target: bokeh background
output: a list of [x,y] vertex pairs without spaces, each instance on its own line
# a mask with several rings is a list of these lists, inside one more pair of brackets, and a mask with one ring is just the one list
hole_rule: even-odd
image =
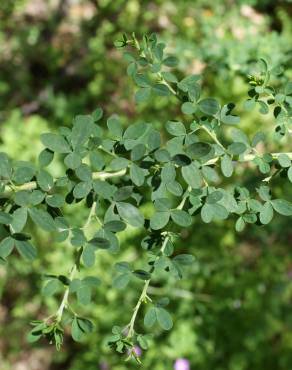
[[[202,74],[204,91],[222,102],[233,101],[240,106],[246,95],[248,87],[246,77],[259,57],[265,57],[273,68],[283,68],[281,79],[292,79],[292,2],[287,0],[23,0],[2,0],[0,4],[0,149],[15,158],[35,161],[41,148],[39,137],[41,133],[71,123],[73,115],[89,113],[98,106],[103,107],[106,116],[117,112],[126,126],[138,120],[151,122],[162,130],[166,120],[173,118],[182,118],[179,106],[163,97],[137,107],[133,98],[135,89],[126,72],[126,65],[121,52],[114,48],[113,43],[123,32],[135,32],[139,37],[145,33],[157,32],[161,40],[168,44],[168,50],[179,58],[178,74]],[[195,254],[196,260],[182,281],[169,281],[151,290],[152,295],[170,295],[174,326],[171,332],[160,332],[157,328],[151,349],[142,355],[145,369],[166,370],[290,370],[292,366],[292,240],[291,219],[275,217],[274,222],[265,228],[250,226],[239,236],[234,230],[234,220],[209,226],[196,221],[190,230],[183,232],[177,246],[178,251]],[[137,368],[134,363],[125,363],[107,348],[105,340],[113,325],[128,323],[141,283],[133,284],[125,291],[119,292],[112,288],[113,264],[120,260],[132,261],[143,257],[139,231],[126,231],[121,235],[122,247],[119,256],[103,254],[92,270],[104,280],[90,306],[82,311],[96,323],[95,330],[84,343],[74,343],[67,332],[63,350],[57,353],[53,347],[43,343],[31,345],[25,341],[30,319],[45,317],[58,306],[56,298],[45,298],[40,294],[43,284],[41,273],[65,273],[72,262],[72,250],[66,245],[55,245],[48,235],[36,230],[35,237],[40,257],[34,264],[28,264],[13,255],[7,267],[0,266],[0,370],[119,370]],[[249,135],[260,129],[272,138],[274,126],[272,115],[263,116],[254,111],[250,113],[241,111],[242,126]],[[275,193],[291,199],[291,187],[279,178],[274,185]],[[252,188],[258,186],[257,174],[249,174],[245,181],[239,173],[238,180]],[[76,222],[84,217],[84,209],[78,207],[73,211]],[[289,150],[289,140],[273,144],[278,148]]]

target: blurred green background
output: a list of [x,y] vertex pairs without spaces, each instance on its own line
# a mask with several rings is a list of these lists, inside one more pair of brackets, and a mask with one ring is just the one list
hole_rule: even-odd
[[[170,51],[180,59],[177,74],[202,74],[204,91],[222,102],[233,101],[240,105],[246,96],[248,86],[246,78],[258,58],[265,57],[272,67],[285,69],[280,78],[287,80],[292,78],[292,2],[287,0],[62,0],[6,0],[0,3],[0,149],[15,158],[35,161],[41,148],[39,137],[40,133],[70,124],[74,115],[89,113],[98,106],[103,107],[106,116],[115,113],[120,114],[125,127],[138,120],[150,122],[162,130],[165,122],[172,118],[182,118],[179,106],[165,98],[153,100],[146,105],[136,106],[133,98],[135,89],[126,72],[126,64],[121,53],[114,48],[113,43],[123,32],[135,32],[139,38],[145,33],[157,32]],[[182,281],[165,281],[163,285],[150,288],[150,294],[170,296],[174,327],[170,333],[156,330],[152,346],[142,357],[144,368],[158,370],[173,369],[176,360],[183,357],[193,370],[292,370],[292,237],[291,220],[275,216],[274,222],[267,227],[249,226],[240,236],[234,232],[234,220],[209,226],[196,221],[190,230],[184,230],[177,244],[178,251],[195,254],[196,260]],[[57,307],[57,299],[41,297],[42,284],[41,273],[65,273],[72,262],[72,250],[67,244],[55,245],[48,234],[34,231],[40,258],[31,265],[13,255],[7,268],[0,266],[0,370],[111,370],[133,369],[137,366],[132,363],[125,363],[107,348],[104,338],[110,333],[112,325],[127,323],[141,287],[139,281],[120,293],[111,287],[114,263],[121,260],[133,261],[143,259],[139,231],[128,230],[121,235],[122,246],[119,255],[101,254],[92,272],[104,280],[84,313],[96,323],[95,332],[82,344],[73,343],[68,332],[63,350],[56,354],[54,347],[44,344],[29,345],[26,340],[30,320],[44,317]],[[260,129],[271,137],[274,127],[272,116],[261,116],[254,110],[251,114],[242,112],[242,126],[249,135]],[[274,186],[277,194],[291,199],[291,187],[278,179]],[[77,206],[72,213],[76,223],[84,218],[85,209]],[[257,174],[250,173],[245,180],[249,187],[257,187]],[[273,145],[284,150],[289,148],[289,141],[283,141]],[[177,364],[175,370],[188,370],[182,367]],[[61,170],[56,163],[55,174]],[[238,181],[244,181],[239,173]]]

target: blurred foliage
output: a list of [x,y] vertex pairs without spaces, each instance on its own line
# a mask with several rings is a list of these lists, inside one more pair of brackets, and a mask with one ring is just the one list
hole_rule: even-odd
[[[116,113],[122,114],[125,127],[138,119],[153,122],[158,128],[171,117],[179,118],[181,114],[179,107],[168,99],[153,100],[150,104],[134,107],[133,87],[126,72],[126,63],[112,45],[122,32],[141,34],[156,31],[180,59],[179,72],[202,74],[205,91],[223,102],[231,98],[239,104],[248,91],[245,76],[253,70],[255,60],[264,56],[274,68],[284,68],[283,79],[292,78],[291,20],[292,4],[287,0],[195,0],[90,0],[38,0],[7,0],[0,3],[0,103],[1,141],[0,148],[15,158],[34,160],[40,150],[39,134],[49,128],[69,124],[75,114],[91,112],[98,105],[103,107],[107,114]],[[208,226],[198,222],[193,225],[193,233],[184,232],[178,251],[195,254],[196,261],[182,282],[168,281],[167,288],[153,287],[151,294],[162,295],[166,293],[172,297],[171,310],[175,318],[174,327],[169,335],[157,331],[154,345],[143,357],[144,368],[171,369],[176,358],[184,357],[190,361],[192,369],[205,370],[286,370],[292,368],[292,324],[291,301],[292,297],[291,226],[288,220],[278,218],[269,227],[256,229],[252,225],[241,235],[235,235],[233,222]],[[93,268],[103,280],[90,307],[90,315],[97,324],[94,332],[84,344],[73,343],[70,336],[66,337],[64,350],[58,353],[52,348],[28,345],[26,341],[27,322],[37,314],[45,316],[44,307],[58,307],[54,299],[44,299],[39,293],[43,285],[39,270],[55,272],[67,271],[71,263],[72,251],[65,245],[52,245],[49,235],[35,232],[35,242],[41,254],[39,260],[30,265],[17,258],[12,258],[8,269],[0,268],[0,356],[1,370],[80,369],[121,369],[135,368],[136,364],[124,363],[109,351],[104,340],[117,318],[130,315],[123,310],[125,304],[131,307],[136,300],[137,289],[130,289],[124,294],[111,288],[111,273],[116,257],[104,254]],[[120,260],[134,260],[143,253],[139,247],[141,236],[130,230],[123,233]],[[250,134],[260,127],[267,132],[272,132],[272,117],[260,118],[256,112],[243,114],[242,124]],[[77,205],[74,213],[77,221],[83,217],[82,208]],[[248,177],[249,186],[256,186],[256,178]],[[292,151],[288,141],[280,144]],[[56,166],[50,170],[56,174],[60,170]],[[291,187],[283,190],[291,197]]]

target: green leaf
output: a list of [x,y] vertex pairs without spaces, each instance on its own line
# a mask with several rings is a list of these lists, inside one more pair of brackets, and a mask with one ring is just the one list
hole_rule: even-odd
[[237,221],[236,220],[235,228],[237,232],[239,232],[243,231],[245,226],[245,221],[244,223],[243,217],[239,217]]
[[155,200],[154,205],[155,209],[159,212],[168,212],[170,210],[171,206],[171,200],[167,198],[159,198]]
[[178,59],[174,56],[169,56],[164,59],[163,59],[162,63],[167,66],[169,67],[173,67],[177,66],[178,62]]
[[120,121],[119,117],[116,115],[111,115],[107,121],[107,126],[110,132],[113,136],[118,138],[122,138],[123,130]]
[[257,219],[257,217],[255,213],[249,212],[247,213],[246,213],[242,216],[244,221],[247,223],[256,223]]
[[54,152],[48,149],[44,149],[39,155],[38,157],[38,161],[41,167],[45,167],[49,165],[52,161],[54,157]]
[[30,181],[33,177],[35,174],[35,168],[28,163],[26,162],[19,162],[19,163],[14,172],[13,177],[13,181],[18,184],[23,184]]
[[165,149],[160,149],[158,150],[154,153],[155,159],[159,162],[165,163],[171,160],[171,157],[169,152]]
[[246,144],[244,145],[247,147],[249,147],[249,139],[247,135],[241,130],[237,128],[233,128],[231,132],[231,135],[233,142],[240,143]]
[[93,323],[89,320],[85,318],[78,317],[77,320],[78,320],[78,324],[81,329],[84,333],[89,333],[93,331],[94,327]]
[[241,142],[235,142],[228,146],[228,152],[233,155],[237,155],[241,154],[247,149],[245,144]]
[[41,135],[41,140],[44,146],[54,152],[59,153],[68,153],[71,151],[70,147],[68,143],[63,136],[51,133],[46,133]]
[[213,192],[207,196],[206,201],[208,204],[212,204],[216,203],[222,199],[223,197],[223,193],[220,191],[217,190]]
[[215,169],[209,166],[203,166],[202,169],[202,173],[205,179],[208,181],[216,183],[219,182],[219,177]]
[[116,263],[114,267],[115,267],[116,270],[122,273],[129,272],[127,273],[131,272],[131,267],[129,263],[127,262],[121,261],[123,262],[120,262]]
[[160,308],[156,308],[156,314],[157,320],[162,329],[166,330],[170,330],[172,328],[173,324],[172,319],[168,311],[163,308],[159,307]]
[[200,188],[202,184],[202,178],[201,173],[197,166],[193,163],[190,164],[190,165],[182,167],[181,169],[182,175],[187,184],[189,185],[193,188]]
[[165,184],[168,191],[176,196],[180,197],[182,195],[183,191],[183,189],[180,183],[176,181],[174,181]]
[[4,239],[0,242],[0,256],[1,258],[5,258],[9,256],[11,253],[13,249],[15,244],[15,240],[13,238],[9,237],[8,237]]
[[208,115],[214,115],[220,110],[220,106],[218,102],[213,98],[206,98],[200,101],[199,101],[198,105],[202,113],[204,113]]
[[281,167],[286,168],[290,167],[291,165],[291,161],[288,155],[284,153],[281,153],[278,157],[278,161]]
[[57,279],[52,279],[48,281],[47,282],[45,285],[42,290],[42,295],[47,296],[45,297],[53,296],[58,290],[61,286],[60,281]]
[[290,167],[287,173],[288,177],[288,178],[292,184],[292,167]]
[[172,161],[177,165],[181,167],[184,166],[188,166],[191,162],[191,160],[187,155],[183,154],[177,154],[173,156]]
[[84,233],[82,229],[74,228],[72,228],[71,231],[71,244],[75,246],[73,247],[80,247],[85,244],[87,240],[85,237]]
[[194,103],[188,102],[186,102],[182,104],[181,109],[183,113],[187,115],[191,115],[196,112],[196,105]]
[[160,132],[156,131],[158,130],[151,129],[150,131],[149,129],[149,133],[147,136],[147,141],[146,145],[148,145],[149,152],[150,151],[152,151],[160,147],[161,143],[161,137]]
[[234,169],[233,166],[231,157],[226,154],[221,158],[221,170],[224,176],[227,177],[231,177]]
[[27,221],[27,208],[22,207],[24,208],[19,208],[14,211],[12,215],[13,221],[12,219],[11,226],[11,230],[12,228],[13,233],[18,233],[22,231]]
[[95,255],[96,247],[90,244],[86,244],[84,248],[83,247],[82,256],[82,260],[85,266],[88,267],[92,267],[95,263]]
[[147,125],[144,123],[138,123],[128,126],[124,133],[123,138],[126,139],[132,139],[134,140],[139,138],[143,136],[143,135],[147,129]]
[[135,96],[135,100],[137,104],[144,102],[148,100],[150,100],[149,99],[151,95],[151,88],[147,87],[143,88],[140,88],[140,89],[136,91]]
[[98,107],[99,108],[96,108],[92,114],[92,115],[94,122],[95,122],[99,121],[102,117],[103,116],[103,112],[102,108]]
[[161,180],[166,183],[172,182],[175,180],[176,174],[175,168],[173,164],[172,163],[168,163],[162,168],[161,175]]
[[196,86],[196,84],[200,78],[200,76],[198,75],[191,75],[186,77],[178,83],[178,88],[183,91],[186,92],[187,92],[192,89],[195,84]]
[[92,288],[95,288],[101,284],[101,280],[98,278],[94,276],[89,276],[85,277],[82,281],[82,285],[88,286]]
[[181,254],[174,257],[173,260],[174,261],[179,264],[183,266],[187,266],[191,265],[194,261],[194,256],[193,256],[189,254]]
[[213,204],[205,203],[201,210],[201,217],[204,223],[209,223],[214,219],[226,219],[228,216],[228,212],[225,207],[222,206],[222,205],[215,203]]
[[151,307],[146,313],[144,317],[144,323],[145,327],[150,328],[152,327],[157,319],[156,310],[156,309],[157,308]]
[[120,202],[118,203],[117,204],[117,209],[120,216],[123,219],[132,226],[137,227],[143,227],[144,223],[144,218],[143,216],[136,207],[129,203]]
[[9,214],[2,211],[0,211],[0,224],[10,224],[13,220],[12,216]]
[[82,145],[88,140],[90,136],[93,131],[94,120],[92,116],[90,115],[77,115],[73,121],[73,125],[71,137],[71,140],[73,148],[76,148]]
[[93,188],[96,193],[96,194],[105,199],[110,199],[114,194],[116,190],[116,187],[112,185],[111,186],[108,182],[100,180],[94,180],[93,184]]
[[15,240],[15,246],[20,255],[24,258],[31,261],[35,259],[37,255],[37,251],[36,250],[28,241],[22,240]]
[[10,178],[12,173],[12,169],[10,161],[8,156],[7,155],[7,154],[0,152],[0,178],[8,179]]
[[270,202],[266,202],[263,206],[260,212],[260,213],[259,217],[262,224],[267,224],[272,220],[273,216],[273,208]]
[[184,138],[183,136],[178,136],[180,137],[175,137],[169,140],[166,144],[166,149],[168,153],[172,156],[179,154],[183,152]]
[[265,201],[269,201],[271,199],[270,188],[267,186],[262,185],[262,186],[259,187],[259,189],[257,189],[257,191],[261,199]]
[[178,81],[176,76],[173,73],[169,72],[161,72],[161,74],[166,81],[174,83],[178,83],[176,82]]
[[234,104],[230,103],[228,104],[223,106],[220,113],[220,120],[225,124],[234,125],[239,123],[240,122],[240,118],[237,116],[231,114],[232,111],[235,106]]
[[71,329],[71,333],[72,337],[76,342],[80,342],[82,339],[84,335],[84,334],[83,330],[79,326],[77,317],[74,317],[72,322]]
[[81,285],[79,289],[78,289],[76,293],[78,302],[82,304],[83,305],[88,305],[91,301],[91,289],[90,287],[85,285]]
[[131,179],[136,186],[138,186],[138,187],[143,185],[145,177],[144,172],[141,168],[134,163],[132,163],[130,167],[130,175]]
[[124,222],[117,220],[113,220],[104,224],[105,231],[106,230],[113,232],[118,232],[122,231],[126,228],[126,224]]
[[65,164],[68,168],[75,169],[81,165],[81,156],[74,152],[69,154],[65,157],[64,162]]
[[179,136],[184,135],[186,134],[186,130],[184,124],[178,121],[168,121],[166,124],[166,128],[167,132],[174,136]]
[[30,197],[31,193],[29,191],[21,190],[14,194],[14,201],[16,205],[22,206],[26,206],[30,204]]
[[35,205],[39,204],[44,200],[45,196],[45,194],[39,190],[33,190],[29,195],[29,199],[28,203],[32,204],[30,205]]
[[53,188],[54,184],[54,180],[52,176],[46,171],[41,169],[37,175],[37,183],[38,185],[43,191],[48,192]]
[[86,197],[89,193],[91,191],[92,185],[90,181],[86,182],[83,182],[83,181],[79,183],[74,187],[73,193],[74,197],[78,199],[82,199]]
[[269,107],[264,101],[258,100],[257,101],[257,102],[260,106],[259,112],[263,114],[268,114],[269,112]]
[[187,153],[194,159],[199,159],[207,155],[211,152],[212,148],[210,144],[203,142],[197,142],[192,144],[187,147]]
[[92,178],[92,175],[91,170],[89,166],[83,163],[78,167],[76,168],[75,173],[78,178],[82,181],[86,182],[90,182]]
[[260,142],[264,142],[265,138],[265,134],[261,132],[257,132],[254,136],[251,143],[252,147],[256,147]]
[[162,229],[169,221],[170,213],[168,212],[156,212],[150,219],[150,225],[151,229],[156,230]]
[[151,273],[148,272],[144,270],[140,269],[133,271],[133,275],[141,280],[149,280],[151,277]]
[[254,109],[256,105],[256,103],[255,99],[248,99],[244,102],[243,107],[244,109],[248,111],[250,111]]
[[129,164],[129,160],[128,160],[125,158],[119,157],[121,158],[115,158],[111,161],[110,166],[110,167],[113,171],[117,171],[126,168]]
[[155,95],[162,96],[170,96],[171,94],[170,90],[169,89],[166,85],[161,83],[157,83],[152,87],[152,91],[157,94]]
[[56,226],[55,225],[54,220],[51,215],[47,212],[41,209],[34,208],[30,208],[28,211],[31,218],[35,224],[41,228],[46,231],[51,232],[56,230]]
[[291,216],[292,214],[292,203],[289,202],[283,199],[274,199],[276,200],[272,200],[271,203],[275,211],[280,214],[286,216]]
[[59,208],[63,206],[65,202],[65,199],[63,195],[59,194],[55,194],[51,195],[48,195],[46,198],[46,203],[50,206],[54,208]]
[[131,152],[131,160],[133,161],[137,161],[141,159],[142,159],[145,154],[146,150],[146,146],[145,145],[140,143],[133,147],[132,151]]
[[174,222],[178,225],[183,227],[187,227],[191,225],[192,221],[192,218],[186,211],[182,210],[172,210],[171,213],[171,217]]
[[108,249],[110,247],[110,243],[107,239],[100,237],[95,237],[88,241],[89,244],[95,246],[97,248],[104,249]]
[[114,288],[119,289],[124,289],[128,284],[130,280],[131,274],[128,272],[121,274],[117,276],[113,279],[113,283],[112,283]]
[[206,223],[210,223],[212,221],[213,217],[213,210],[212,206],[206,203],[206,205],[205,203],[201,209],[201,215],[202,221]]
[[[94,152],[90,152],[89,159],[90,157],[90,163],[93,169],[99,171],[103,169],[105,165],[105,162],[103,156],[99,153]],[[77,168],[78,166],[78,165],[76,166]]]

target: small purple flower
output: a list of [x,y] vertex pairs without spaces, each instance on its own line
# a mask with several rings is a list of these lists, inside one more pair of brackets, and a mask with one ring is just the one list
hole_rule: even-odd
[[174,370],[190,370],[190,364],[188,360],[183,358],[180,358],[176,360],[174,366]]
[[134,354],[135,356],[140,357],[142,355],[142,351],[140,347],[136,345],[135,346],[128,350],[128,354],[131,355],[129,354]]
[[109,367],[107,363],[105,362],[101,362],[100,365],[100,370],[109,370]]
[[142,351],[140,347],[136,345],[136,346],[133,347],[133,350],[138,358],[139,357],[142,355]]

